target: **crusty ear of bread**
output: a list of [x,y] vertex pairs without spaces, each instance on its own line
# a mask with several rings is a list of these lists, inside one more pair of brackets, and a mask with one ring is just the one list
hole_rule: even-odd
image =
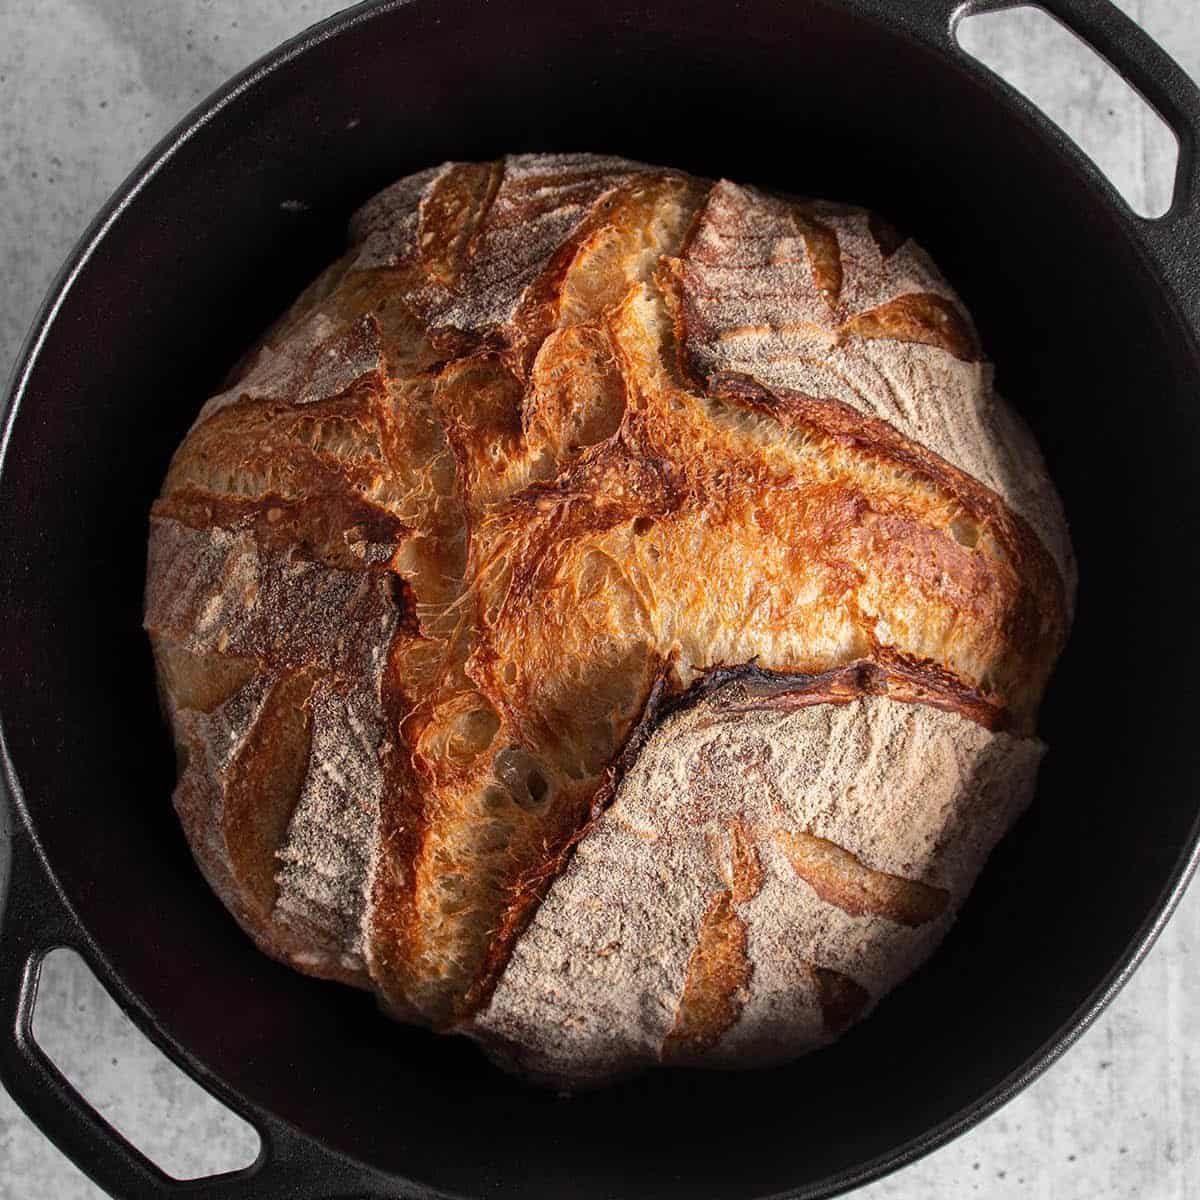
[[[145,617],[181,762],[175,804],[199,865],[227,907],[263,950],[305,971],[372,989],[392,1016],[478,1037],[528,1072],[562,1084],[599,1080],[653,1061],[727,1063],[790,1055],[835,1034],[930,951],[998,832],[1029,795],[1037,706],[1069,625],[1075,572],[1063,516],[1032,439],[996,394],[970,316],[921,250],[866,212],[592,155],[524,155],[484,164],[452,163],[400,180],[355,215],[349,251],[305,291],[206,404],[173,460],[151,517]],[[764,895],[786,928],[768,933]],[[704,751],[701,724],[730,752]],[[718,671],[754,663],[753,681]],[[859,770],[850,751],[875,746]]]

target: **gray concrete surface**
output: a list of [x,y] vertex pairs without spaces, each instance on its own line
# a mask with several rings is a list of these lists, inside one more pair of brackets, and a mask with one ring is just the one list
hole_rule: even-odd
[[[0,0],[0,370],[11,361],[54,271],[97,208],[151,144],[210,90],[272,45],[339,6],[326,0],[158,0]],[[1195,952],[1200,936],[1200,888],[1194,888],[1146,963],[1111,1008],[1051,1072],[977,1129],[936,1154],[856,1194],[864,1200],[1183,1200],[1200,1195],[1200,965]],[[254,1155],[254,1138],[135,1034],[77,959],[55,960],[38,1005],[37,1034],[83,1089],[171,1172],[185,1177],[234,1166]],[[1172,144],[1106,70],[1026,16],[1018,21],[983,19],[963,33],[970,47],[1046,106],[1093,153],[1138,211],[1162,211],[1168,196]],[[0,1200],[90,1200],[102,1194],[60,1156],[0,1090]],[[1123,6],[1200,78],[1200,17],[1194,0],[1120,0]]]

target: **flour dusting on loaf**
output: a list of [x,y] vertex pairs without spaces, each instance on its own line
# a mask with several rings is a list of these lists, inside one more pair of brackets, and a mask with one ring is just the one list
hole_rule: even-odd
[[1068,631],[1076,577],[1063,514],[1030,431],[995,393],[978,330],[921,248],[869,212],[602,156],[570,153],[442,165],[399,180],[354,216],[348,251],[307,289],[203,408],[176,455],[151,515],[145,618],[181,763],[174,801],[200,869],[259,947],[300,970],[372,990],[390,1015],[476,1039],[497,1062],[559,1089],[593,1086],[655,1064],[742,1067],[788,1059],[837,1038],[935,950],[995,843],[1030,801],[1043,748],[1035,735],[1038,704]]
[[[816,970],[838,974],[862,990],[863,1013],[925,958],[941,939],[992,847],[1030,800],[1042,747],[1037,741],[990,731],[954,712],[873,695],[790,708],[786,691],[756,696],[753,671],[659,722],[604,810],[546,894],[476,1025],[483,1035],[494,1035],[520,1070],[554,1084],[633,1071],[664,1059],[735,1066],[792,1056],[826,1043],[841,1029],[822,997]],[[746,979],[716,979],[711,986],[731,985],[722,1026],[672,1044],[704,915],[721,896],[745,932]],[[857,861],[831,862],[821,843],[831,843]],[[739,859],[755,863],[751,880],[739,880]],[[794,682],[793,686],[821,689],[820,679]]]
[[[711,190],[689,246],[677,265],[687,353],[692,369],[709,385],[722,371],[749,374],[764,384],[839,400],[883,420],[998,493],[1035,528],[1073,590],[1074,564],[1058,497],[1045,474],[1036,445],[993,390],[991,365],[984,362],[972,322],[925,252],[864,211],[826,203],[789,201],[723,181]],[[936,394],[938,404],[921,403]]]
[[316,932],[320,940],[337,946],[343,968],[364,969],[364,917],[377,844],[378,813],[383,790],[380,753],[386,734],[375,705],[357,692],[341,693],[333,687],[323,685],[311,695],[312,731],[307,774],[279,856],[277,919],[302,933]]

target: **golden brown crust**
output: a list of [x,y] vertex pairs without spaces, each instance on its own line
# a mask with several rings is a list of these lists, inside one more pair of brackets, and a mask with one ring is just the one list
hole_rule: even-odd
[[686,982],[672,1028],[663,1045],[663,1056],[666,1061],[694,1056],[714,1044],[736,1020],[743,1002],[741,992],[749,981],[752,968],[747,956],[747,929],[731,907],[732,893],[725,891],[715,896],[702,921],[697,943],[689,964]]
[[[565,154],[442,166],[401,181],[369,203],[352,223],[353,245],[276,324],[206,407],[174,459],[153,512],[145,614],[184,762],[176,802],[197,858],[224,901],[265,949],[308,972],[372,985],[391,1013],[444,1028],[477,1021],[520,943],[541,928],[543,901],[607,814],[624,773],[679,703],[713,702],[712,720],[734,719],[739,681],[754,688],[753,713],[846,709],[878,697],[964,719],[990,736],[1028,732],[1070,619],[1069,548],[1056,512],[1035,521],[986,455],[995,415],[974,329],[951,290],[913,244],[858,209],[778,197],[613,158]],[[703,1058],[742,987],[735,911],[778,882],[759,834],[736,824],[713,833],[721,893],[674,1043]],[[916,917],[926,894],[846,848],[847,860],[803,842],[798,877],[850,911]],[[1036,452],[1022,442],[1004,461],[1048,494]],[[852,986],[824,982],[830,1029],[852,1005]],[[949,421],[945,452],[914,433]]]
[[843,327],[842,336],[900,341],[938,347],[962,361],[971,362],[979,360],[980,353],[976,336],[954,305],[943,297],[927,293],[910,293],[854,316]]
[[905,925],[918,926],[936,919],[947,907],[949,894],[944,890],[868,868],[857,857],[831,841],[802,832],[784,831],[777,834],[777,839],[799,877],[805,880],[821,898],[854,917],[869,913],[885,917]]
[[[677,353],[687,375],[710,390],[721,375],[749,375],[765,388],[837,402],[862,415],[882,419],[908,441],[919,444],[1000,495],[1009,506],[1033,526],[1061,572],[1069,608],[1074,589],[1074,564],[1058,501],[1045,479],[1032,438],[995,395],[970,317],[930,261],[912,241],[891,238],[870,215],[850,207],[769,195],[723,181],[710,190],[688,243],[677,257],[663,259],[662,274],[673,282],[667,297],[675,309]],[[842,271],[834,277],[824,266],[830,237],[837,245]],[[826,232],[815,246],[811,233],[814,218]],[[923,398],[936,392],[940,403],[930,406]]]
[[[1012,631],[1014,638],[1032,638],[1035,645],[1054,648],[1048,654],[1051,664],[1065,638],[1068,616],[1066,586],[1049,552],[1025,519],[1011,510],[994,492],[924,447],[903,436],[887,422],[863,415],[833,399],[816,400],[800,393],[766,390],[745,375],[721,375],[712,382],[717,394],[732,402],[762,412],[803,432],[818,432],[838,443],[852,445],[859,454],[916,473],[932,483],[961,509],[962,517],[947,528],[948,539],[967,549],[975,549],[981,540],[993,542],[993,556],[1005,563],[1019,563],[1031,581],[1025,595],[1025,604],[1013,618],[1019,627]],[[914,543],[916,568],[937,571],[941,565],[930,561],[939,548],[930,542],[931,530]],[[890,542],[898,531],[894,526],[883,534]]]

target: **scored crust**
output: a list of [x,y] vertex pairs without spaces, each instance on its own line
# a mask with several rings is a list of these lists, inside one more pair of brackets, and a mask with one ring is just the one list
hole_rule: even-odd
[[636,752],[619,765],[619,782],[544,895],[475,1027],[496,1057],[534,1079],[561,1086],[595,1083],[660,1061],[731,1066],[777,1061],[827,1043],[919,964],[940,940],[995,843],[1030,800],[1042,746],[1036,740],[992,733],[956,711],[892,696],[887,674],[870,664],[855,664],[816,676],[772,676],[752,668],[714,673],[662,712],[647,714]]
[[[995,840],[1028,799],[1038,756],[1036,709],[1069,625],[1075,572],[1062,512],[1030,435],[996,395],[970,318],[923,252],[867,213],[593,155],[522,156],[484,164],[449,164],[400,180],[355,215],[349,251],[304,293],[206,405],[174,458],[152,512],[145,616],[181,761],[175,803],[201,870],[263,950],[305,971],[372,989],[393,1016],[477,1037],[508,1063],[561,1086],[598,1081],[653,1061],[724,1064],[790,1056],[839,1032],[920,962],[940,937]],[[625,922],[637,936],[594,941]]]

